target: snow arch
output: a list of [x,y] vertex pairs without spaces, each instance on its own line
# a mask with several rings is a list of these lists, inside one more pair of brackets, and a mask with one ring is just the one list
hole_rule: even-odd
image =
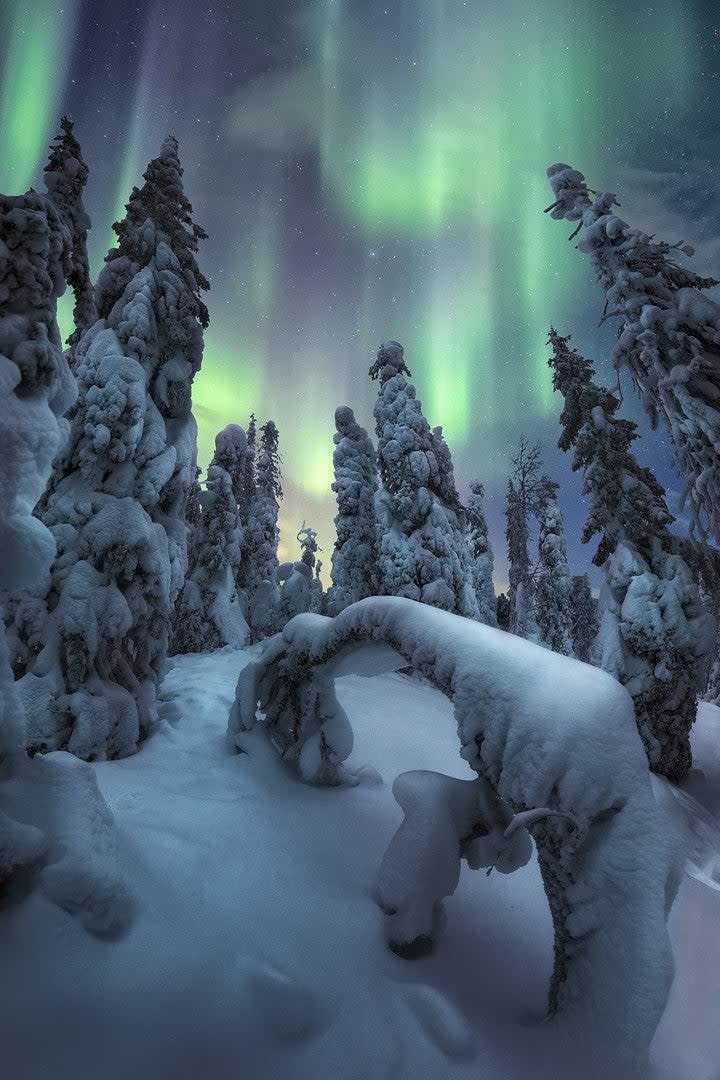
[[335,694],[334,678],[352,672],[371,674],[411,665],[453,701],[462,755],[515,817],[515,826],[526,826],[534,839],[554,927],[554,967],[550,983],[548,1011],[586,1032],[587,1044],[632,1060],[643,1059],[664,1008],[672,979],[672,959],[666,922],[677,882],[662,813],[654,797],[629,694],[606,673],[494,628],[403,598],[374,596],[351,605],[333,619],[307,613],[291,620],[240,675],[227,730],[239,747],[261,713],[263,731],[280,756],[295,763],[303,780],[318,783],[340,783],[350,775],[343,765],[352,748],[352,728]]

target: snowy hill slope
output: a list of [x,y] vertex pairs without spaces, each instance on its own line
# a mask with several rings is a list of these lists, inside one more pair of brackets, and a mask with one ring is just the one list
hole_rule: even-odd
[[[0,946],[14,994],[0,1006],[0,1042],[10,1078],[189,1078],[404,1080],[559,1078],[576,1075],[548,1031],[534,1022],[543,1015],[552,955],[552,927],[536,861],[509,877],[464,870],[458,891],[446,904],[447,924],[433,955],[410,963],[388,952],[372,890],[383,852],[402,816],[389,791],[394,777],[405,770],[427,768],[470,779],[470,771],[459,755],[451,706],[438,692],[398,675],[341,679],[338,693],[357,733],[352,762],[378,767],[385,783],[381,786],[370,771],[356,789],[319,789],[300,784],[271,754],[232,755],[226,747],[225,728],[238,673],[250,653],[225,651],[180,659],[164,684],[166,724],[133,758],[93,766],[120,833],[122,863],[138,911],[130,932],[119,942],[98,941],[36,891],[0,922]],[[702,705],[695,736],[696,766],[685,791],[672,796],[661,781],[661,796],[672,801],[689,857],[689,869],[670,919],[678,975],[653,1046],[653,1077],[671,1080],[718,1080],[720,1072],[720,870],[720,726],[720,710]]]

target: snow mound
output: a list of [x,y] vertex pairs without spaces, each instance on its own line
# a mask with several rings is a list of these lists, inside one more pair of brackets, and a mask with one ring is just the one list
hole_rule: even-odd
[[310,989],[273,966],[264,965],[249,975],[248,980],[254,1013],[270,1037],[284,1043],[298,1043],[306,1041],[319,1033],[325,1022],[325,1011],[320,1004],[317,997]]
[[28,761],[25,776],[28,789],[34,793],[31,803],[41,818],[41,826],[49,838],[48,859],[39,876],[40,888],[47,898],[80,921],[86,930],[100,937],[115,938],[127,931],[132,919],[133,906],[129,891],[121,877],[118,862],[118,841],[113,817],[98,787],[95,772],[91,766],[64,752],[54,752]]
[[447,997],[432,986],[417,984],[405,987],[403,996],[427,1038],[433,1043],[449,1058],[469,1058],[474,1054],[475,1040],[471,1029],[464,1017]]

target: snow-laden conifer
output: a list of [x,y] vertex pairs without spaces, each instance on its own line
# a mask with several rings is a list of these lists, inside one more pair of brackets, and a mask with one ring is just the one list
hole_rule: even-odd
[[52,145],[48,162],[44,169],[46,190],[70,229],[72,240],[70,263],[67,280],[74,293],[74,329],[69,339],[70,348],[75,346],[81,336],[97,319],[94,291],[90,276],[87,242],[87,234],[92,224],[84,206],[83,194],[89,171],[82,155],[81,147],[73,132],[73,122],[64,115],[61,120],[60,131]]
[[0,196],[0,502],[3,510],[0,531],[0,888],[4,888],[16,873],[36,861],[45,852],[46,842],[42,832],[13,810],[11,793],[21,794],[26,735],[24,710],[14,679],[5,628],[10,606],[26,592],[44,593],[56,547],[51,534],[32,513],[44,487],[63,434],[61,416],[72,398],[72,381],[63,355],[56,318],[57,297],[63,293],[70,269],[71,237],[67,224],[49,198],[31,191],[18,197]]
[[417,398],[414,385],[407,380],[411,373],[405,364],[403,347],[395,341],[387,341],[380,348],[369,374],[381,384],[374,410],[378,442],[378,462],[382,486],[376,500],[378,527],[378,588],[381,593],[406,597],[473,618],[478,614],[473,591],[470,554],[465,541],[465,519],[455,485],[450,453],[439,428],[431,430]]
[[198,495],[201,513],[193,536],[192,559],[184,586],[176,607],[174,644],[176,652],[205,652],[228,645],[239,647],[247,642],[248,631],[237,590],[236,581],[241,555],[242,532],[231,475],[218,461],[227,459],[226,429],[216,437],[216,452],[208,470],[205,488]]
[[333,462],[335,478],[332,487],[336,497],[337,513],[335,517],[336,539],[332,555],[331,576],[332,584],[327,597],[328,614],[334,615],[350,604],[377,592],[377,530],[375,514],[375,496],[378,486],[376,454],[368,433],[356,422],[352,409],[346,406],[336,408]]
[[509,584],[508,591],[510,614],[508,628],[514,634],[535,641],[540,638],[536,620],[533,569],[529,551],[530,517],[538,510],[538,487],[540,480],[540,457],[539,448],[530,446],[522,437],[517,453],[512,462],[512,471],[507,484],[506,527]]
[[563,164],[552,165],[547,172],[556,201],[548,209],[552,217],[579,223],[573,235],[584,229],[576,247],[589,256],[593,270],[606,298],[604,318],[620,318],[620,330],[612,357],[617,368],[627,367],[653,425],[661,418],[673,440],[678,470],[687,482],[692,532],[709,532],[716,542],[720,539],[720,306],[702,293],[719,282],[700,276],[677,261],[678,254],[693,255],[693,249],[681,242],[674,244],[656,240],[616,216],[612,207],[618,204],[613,194],[589,192],[583,174]]
[[592,561],[606,570],[600,601],[600,629],[593,655],[597,662],[627,687],[633,697],[638,727],[653,771],[679,781],[691,766],[690,730],[695,718],[697,697],[705,682],[715,626],[704,608],[695,578],[668,527],[673,519],[667,507],[664,493],[652,472],[638,464],[630,449],[636,437],[636,424],[616,416],[619,398],[593,381],[592,365],[569,346],[569,339],[551,330],[553,385],[564,397],[559,446],[565,450],[574,449],[573,468],[584,472],[584,493],[590,496],[590,513],[581,537],[584,543],[599,535],[599,545]]
[[478,611],[477,617],[480,621],[493,626],[497,626],[496,599],[493,580],[494,557],[489,539],[484,509],[484,488],[480,482],[476,481],[470,484],[470,494],[467,505],[468,540],[472,562],[472,577]]
[[22,684],[24,699],[32,705],[32,744],[35,749],[67,749],[83,758],[121,757],[133,752],[155,720],[157,688],[164,673],[172,611],[185,576],[187,561],[186,499],[196,477],[196,427],[191,411],[191,383],[202,356],[202,331],[207,314],[198,293],[206,282],[192,271],[199,232],[189,221],[175,139],[169,139],[147,171],[145,187],[132,193],[126,219],[115,227],[120,241],[99,279],[96,295],[100,320],[82,336],[76,350],[78,400],[70,415],[70,437],[64,452],[56,459],[49,489],[42,505],[42,520],[53,529],[58,548],[40,651]]
[[572,623],[572,643],[574,655],[579,659],[585,662],[590,662],[591,649],[596,637],[599,628],[597,599],[593,596],[589,578],[587,574],[573,576],[571,581],[570,594],[570,600]]
[[318,547],[316,531],[303,522],[297,534],[301,550],[301,559],[292,563],[286,563],[279,566],[278,579],[280,583],[279,608],[279,622],[281,627],[296,615],[313,610],[319,612],[322,606],[323,595],[321,582],[314,575]]
[[535,608],[540,642],[556,652],[566,655],[573,655],[572,628],[571,584],[563,519],[557,499],[557,484],[544,477],[539,489],[538,523],[539,527],[538,546],[538,562],[535,591]]
[[256,466],[256,485],[245,535],[243,579],[248,599],[248,619],[253,639],[256,641],[275,631],[278,615],[278,553],[279,533],[278,526],[279,504],[282,494],[278,429],[274,421],[270,420],[261,427]]

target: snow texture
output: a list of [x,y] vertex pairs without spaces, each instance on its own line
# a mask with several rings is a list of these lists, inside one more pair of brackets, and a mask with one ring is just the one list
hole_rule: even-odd
[[[406,599],[385,597],[362,600],[333,619],[304,614],[287,625],[241,673],[228,726],[229,738],[242,750],[250,747],[261,708],[261,729],[276,752],[295,765],[304,781],[333,784],[350,778],[343,764],[352,749],[353,731],[335,692],[334,678],[355,669],[364,673],[410,665],[453,700],[463,757],[514,815],[525,815],[535,842],[555,932],[555,960],[549,995],[549,1012],[581,1026],[589,1044],[606,1055],[608,1046],[623,1060],[643,1059],[666,1002],[673,974],[666,919],[678,880],[663,815],[656,807],[628,693],[609,675],[501,631]],[[442,895],[453,882],[458,829],[447,824],[443,841],[453,848],[446,868],[428,892]],[[441,784],[442,801],[447,800],[447,787]],[[420,925],[410,917],[410,933]]]

